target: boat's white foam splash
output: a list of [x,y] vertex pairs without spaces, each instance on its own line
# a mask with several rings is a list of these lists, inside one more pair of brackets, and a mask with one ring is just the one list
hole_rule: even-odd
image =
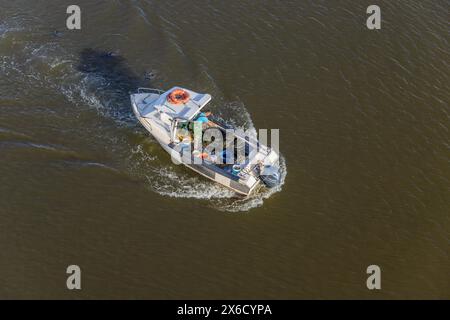
[[228,198],[233,196],[233,193],[215,184],[203,181],[201,177],[191,177],[185,174],[176,173],[167,167],[160,170],[154,170],[153,172],[157,174],[161,179],[154,180],[153,177],[147,176],[147,178],[153,189],[162,195],[181,198],[210,199],[208,200],[217,199]]

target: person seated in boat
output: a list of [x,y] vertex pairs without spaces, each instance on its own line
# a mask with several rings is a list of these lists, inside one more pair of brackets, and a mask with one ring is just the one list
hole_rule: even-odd
[[210,127],[214,127],[217,126],[214,122],[210,121],[208,117],[212,116],[212,112],[208,110],[209,111],[200,112],[197,116],[194,121],[200,122],[202,125],[203,129]]

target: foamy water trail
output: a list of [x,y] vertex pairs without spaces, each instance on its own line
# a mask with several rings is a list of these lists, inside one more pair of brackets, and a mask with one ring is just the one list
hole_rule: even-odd
[[5,22],[0,22],[0,38],[4,38],[7,37],[8,33],[11,33],[23,30],[21,27],[17,26],[16,22],[12,24],[4,21]]

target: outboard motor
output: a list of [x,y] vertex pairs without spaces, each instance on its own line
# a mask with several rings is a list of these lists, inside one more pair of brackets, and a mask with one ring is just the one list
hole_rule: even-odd
[[272,188],[277,186],[280,182],[281,177],[280,173],[279,168],[278,166],[270,165],[266,165],[261,168],[260,175],[260,177],[263,182],[268,188]]

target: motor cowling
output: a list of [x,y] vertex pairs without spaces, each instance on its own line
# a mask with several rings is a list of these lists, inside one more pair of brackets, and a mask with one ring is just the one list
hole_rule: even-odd
[[267,165],[263,166],[260,173],[260,177],[263,182],[268,188],[272,188],[277,186],[280,182],[281,176],[279,167],[274,165]]

